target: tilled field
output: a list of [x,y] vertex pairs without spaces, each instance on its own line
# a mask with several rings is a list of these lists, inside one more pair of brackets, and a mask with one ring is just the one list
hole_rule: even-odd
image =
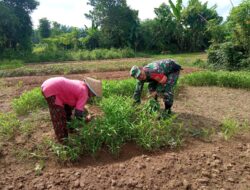
[[[0,155],[0,189],[71,189],[177,189],[207,189],[212,190],[216,189],[223,190],[231,189],[250,190],[250,132],[242,132],[227,141],[223,140],[220,133],[216,133],[209,139],[187,138],[182,147],[178,149],[164,149],[152,153],[146,152],[137,147],[133,144],[128,144],[123,147],[119,158],[112,157],[106,150],[102,150],[95,159],[86,155],[78,163],[61,163],[49,158],[45,158],[44,168],[41,173],[37,174],[34,170],[37,160],[21,160],[14,156],[13,149],[20,149],[37,145],[44,136],[53,137],[53,132],[50,122],[41,124],[30,137],[23,137],[21,134],[16,136],[13,140],[3,143]],[[185,87],[180,93],[174,104],[174,110],[186,128],[191,126],[195,128],[219,128],[224,118],[232,118],[240,122],[246,121],[250,121],[250,92],[245,90],[213,87]],[[43,81],[52,76],[37,76],[35,77],[22,77],[2,79],[2,83],[0,92],[1,112],[5,112],[10,111],[10,103],[13,98],[19,96],[23,91],[39,86]],[[128,77],[128,72],[119,72],[89,73],[85,75],[103,79],[122,79]],[[82,79],[84,75],[67,75],[68,78]],[[193,69],[187,69],[183,72],[191,72]],[[49,116],[47,111],[42,114]]]

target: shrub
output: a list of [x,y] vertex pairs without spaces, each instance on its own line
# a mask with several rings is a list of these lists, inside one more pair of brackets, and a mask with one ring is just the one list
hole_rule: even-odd
[[200,59],[196,59],[193,63],[194,66],[202,68],[208,68],[208,65],[206,61]]
[[236,70],[245,69],[245,68],[250,66],[250,65],[246,65],[247,62],[243,60],[247,59],[247,56],[245,51],[242,47],[238,45],[234,45],[234,43],[232,42],[226,42],[221,44],[211,46],[208,51],[208,64],[212,65],[215,69],[221,69]]

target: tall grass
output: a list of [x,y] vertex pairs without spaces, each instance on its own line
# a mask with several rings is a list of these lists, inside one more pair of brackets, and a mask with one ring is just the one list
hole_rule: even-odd
[[187,75],[182,78],[182,82],[189,85],[196,86],[219,86],[224,87],[239,88],[250,89],[250,72],[239,72],[219,71],[215,72],[209,71],[205,71],[201,72],[197,72]]

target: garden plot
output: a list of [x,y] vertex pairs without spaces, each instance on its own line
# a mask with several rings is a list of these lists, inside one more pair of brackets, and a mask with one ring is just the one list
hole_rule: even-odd
[[[41,107],[43,103],[38,94],[39,90],[32,90],[38,85],[34,83],[27,86],[25,81],[21,84],[12,85],[16,79],[7,79],[8,86],[5,81],[1,88],[6,88],[11,92],[21,93],[21,89],[31,90],[27,97],[35,97],[30,106],[39,107],[30,113],[18,112],[20,116],[2,114],[1,118],[5,126],[15,126],[14,131],[5,131],[5,140],[1,142],[1,155],[0,160],[2,168],[0,172],[1,176],[0,183],[2,187],[17,189],[104,189],[117,188],[126,189],[130,188],[141,189],[166,189],[195,188],[213,189],[224,188],[245,189],[249,188],[249,164],[250,140],[248,127],[250,108],[249,91],[240,89],[230,89],[218,87],[185,87],[180,89],[173,110],[178,114],[169,120],[159,121],[154,118],[145,118],[147,112],[139,112],[144,108],[132,109],[130,99],[135,83],[134,79],[117,82],[107,81],[105,85],[104,96],[102,102],[92,102],[89,110],[93,113],[102,111],[101,116],[110,112],[110,116],[95,121],[85,127],[82,136],[89,146],[84,143],[84,151],[79,149],[77,138],[72,138],[71,146],[64,147],[55,143],[53,131],[47,109]],[[102,142],[97,137],[100,131],[93,125],[109,130]],[[8,93],[9,105],[17,93]],[[25,107],[25,99],[16,107]],[[172,124],[172,128],[163,128]],[[97,143],[102,143],[106,145],[102,147]],[[68,160],[77,160],[77,162],[68,162]],[[126,118],[131,119],[128,124]],[[233,134],[228,133],[236,129]],[[139,118],[142,122],[135,121]],[[115,136],[116,132],[121,136]],[[134,122],[134,126],[129,125]],[[114,126],[119,126],[117,130]],[[92,131],[92,135],[87,134]],[[109,138],[109,134],[114,135]]]

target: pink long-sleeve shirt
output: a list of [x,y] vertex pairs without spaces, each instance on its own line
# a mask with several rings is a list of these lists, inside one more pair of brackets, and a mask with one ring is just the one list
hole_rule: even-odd
[[62,77],[55,77],[47,80],[43,83],[41,87],[44,95],[46,96],[44,97],[56,96],[55,104],[60,106],[64,106],[64,104],[70,105],[71,106],[78,110],[83,111],[86,103],[89,98],[88,93],[88,88],[86,84],[82,81],[78,80],[72,80]]

